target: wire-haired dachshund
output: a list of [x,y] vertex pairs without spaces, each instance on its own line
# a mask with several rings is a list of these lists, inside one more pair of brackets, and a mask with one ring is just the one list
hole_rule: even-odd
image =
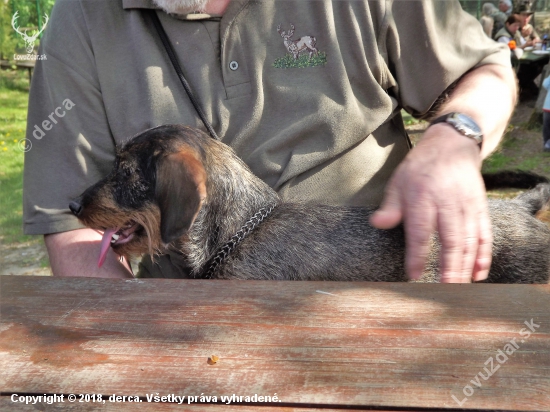
[[[229,147],[194,128],[178,125],[165,125],[142,132],[117,150],[116,161],[110,174],[87,190],[70,204],[70,208],[85,226],[104,231],[99,261],[100,266],[111,248],[118,255],[162,254],[168,250],[177,250],[185,257],[192,277],[231,279],[317,280],[352,281],[406,281],[404,262],[405,241],[403,227],[380,231],[368,224],[372,209],[283,202],[274,190],[254,175]],[[547,283],[550,275],[550,230],[549,226],[550,184],[541,184],[511,200],[489,200],[494,237],[493,261],[487,282],[512,283]],[[438,282],[438,242],[435,236],[422,281]]]

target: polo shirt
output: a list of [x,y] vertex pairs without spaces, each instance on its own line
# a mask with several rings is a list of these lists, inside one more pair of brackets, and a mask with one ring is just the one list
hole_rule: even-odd
[[[379,205],[388,178],[410,149],[400,114],[401,107],[416,116],[424,115],[441,94],[467,71],[482,64],[510,65],[508,48],[487,38],[476,19],[462,11],[458,1],[440,0],[331,1],[325,0],[232,0],[223,17],[201,15],[175,16],[156,10],[175,50],[186,77],[217,134],[247,163],[254,173],[276,190],[285,200],[352,205]],[[48,58],[37,62],[30,91],[27,137],[33,146],[25,155],[24,184],[24,231],[28,234],[46,234],[82,228],[68,208],[69,201],[111,171],[117,145],[147,128],[177,122],[205,129],[181,85],[152,24],[142,10],[156,7],[149,0],[57,0],[38,52]],[[316,50],[307,49],[295,59],[292,52],[308,35]]]

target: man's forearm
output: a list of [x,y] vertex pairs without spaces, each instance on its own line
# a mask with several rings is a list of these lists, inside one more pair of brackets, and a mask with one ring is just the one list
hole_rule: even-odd
[[459,112],[469,115],[478,123],[484,135],[484,141],[482,147],[482,158],[487,157],[497,146],[505,130],[517,100],[517,92],[516,79],[512,69],[497,65],[485,65],[471,71],[462,78],[447,101],[440,107],[439,114]]
[[121,262],[117,255],[109,250],[106,261],[100,269],[97,265],[100,249],[101,234],[91,229],[80,229],[72,231],[46,235],[44,237],[50,259],[50,263],[52,270],[54,276],[71,277],[94,277],[117,278],[133,278],[129,264],[125,258]]

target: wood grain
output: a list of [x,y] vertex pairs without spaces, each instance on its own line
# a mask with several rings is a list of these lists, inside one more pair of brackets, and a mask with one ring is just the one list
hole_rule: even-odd
[[[0,396],[0,411],[36,412],[37,410],[47,412],[60,410],[65,411],[88,412],[101,410],[106,412],[117,411],[128,411],[163,412],[167,411],[190,412],[256,412],[260,411],[267,412],[341,412],[343,409],[337,409],[297,407],[278,407],[270,406],[266,407],[260,406],[213,404],[201,404],[193,405],[169,403],[149,403],[143,402],[137,407],[135,403],[111,403],[107,401],[105,404],[91,403],[88,404],[79,402],[71,403],[66,400],[62,403],[58,403],[50,404],[42,402],[31,404],[12,402],[9,396]],[[377,412],[389,412],[391,411],[377,410]],[[395,409],[390,412],[396,412]]]
[[[122,280],[1,276],[0,285],[0,387],[4,396],[13,393],[95,393],[139,396],[145,398],[147,394],[206,395],[257,395],[277,395],[281,403],[271,405],[316,408],[340,407],[443,408],[460,408],[452,395],[460,401],[467,399],[461,408],[544,411],[550,410],[550,285],[441,285],[372,283],[169,280]],[[479,379],[480,388],[469,382],[486,367],[485,363],[514,338],[518,347],[488,380]],[[519,334],[531,320],[539,326],[528,338]],[[463,393],[463,387],[470,384],[474,393],[467,397]],[[207,361],[212,354],[221,358],[212,366]]]

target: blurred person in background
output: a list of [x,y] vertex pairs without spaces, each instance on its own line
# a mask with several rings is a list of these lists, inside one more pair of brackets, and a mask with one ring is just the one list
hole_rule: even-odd
[[493,29],[494,25],[494,19],[490,16],[498,9],[491,3],[485,3],[482,7],[482,15],[479,21],[482,26],[483,30],[488,37],[492,38]]
[[543,107],[543,152],[550,152],[550,93],[547,92],[550,88],[550,75],[544,79],[542,85],[547,91]]
[[533,26],[530,23],[533,13],[530,8],[527,4],[519,5],[513,13],[518,16],[520,23],[520,28],[521,42],[520,47],[533,47],[536,43],[540,43],[541,41],[540,37]]
[[[520,41],[520,36],[519,32],[521,21],[517,15],[511,15],[506,21],[503,28],[498,31],[493,38],[500,43],[509,44],[509,42],[513,40],[519,43]],[[516,45],[519,47],[519,44]]]
[[510,16],[512,13],[513,8],[512,5],[512,1],[510,0],[500,0],[499,3],[498,9],[500,11],[508,16]]

